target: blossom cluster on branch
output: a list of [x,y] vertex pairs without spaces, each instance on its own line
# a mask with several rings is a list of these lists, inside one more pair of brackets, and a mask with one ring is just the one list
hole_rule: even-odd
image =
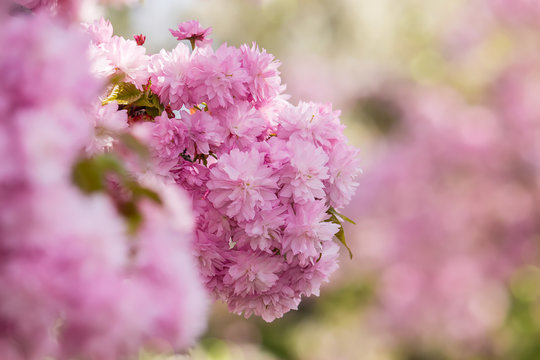
[[302,295],[318,294],[320,285],[337,266],[338,246],[332,237],[340,231],[339,214],[335,211],[348,203],[357,184],[357,150],[347,144],[338,113],[328,105],[302,102],[294,107],[281,94],[283,88],[278,71],[279,61],[255,45],[237,48],[223,44],[216,50],[211,49],[210,29],[202,29],[197,21],[184,23],[170,32],[180,40],[189,40],[193,49],[181,41],[174,49],[149,56],[137,41],[114,36],[110,23],[101,20],[86,26],[93,39],[90,49],[95,74],[102,77],[123,79],[108,90],[104,100],[108,105],[117,101],[123,102],[120,112],[127,112],[128,132],[150,147],[154,161],[151,171],[179,185],[191,195],[197,220],[195,245],[207,287],[219,298],[223,299],[232,311],[246,315],[257,314],[270,321],[297,307]]
[[[204,328],[206,294],[200,283],[192,254],[191,243],[194,221],[189,200],[180,190],[148,175],[128,179],[112,155],[83,160],[85,147],[89,148],[96,142],[90,112],[102,89],[102,83],[89,73],[90,64],[86,55],[88,41],[82,31],[68,31],[44,15],[5,18],[1,27],[0,44],[4,49],[0,57],[0,69],[5,75],[0,87],[0,108],[5,115],[0,122],[0,196],[2,204],[0,211],[0,352],[2,359],[82,358],[116,359],[134,352],[142,345],[171,350],[187,347]],[[101,168],[111,169],[100,181],[110,192],[98,191],[85,187]],[[111,116],[107,121],[121,123],[122,116]],[[132,225],[138,216],[143,217],[136,228]],[[97,112],[105,117],[109,109],[103,108]]]
[[256,314],[270,321],[297,307],[302,297],[319,293],[320,286],[337,267],[339,240],[346,246],[341,222],[348,219],[337,212],[349,202],[357,184],[357,150],[346,143],[338,113],[328,105],[310,103],[290,104],[284,96],[276,59],[254,44],[237,48],[224,45],[213,51],[208,30],[195,21],[184,23],[170,32],[180,40],[188,40],[192,48],[181,42],[172,50],[147,55],[142,34],[132,40],[113,35],[112,24],[102,19],[77,29],[64,20],[58,21],[48,11],[1,16],[0,69],[5,76],[0,84],[0,109],[5,115],[0,122],[0,283],[0,353],[3,359],[77,358],[116,359],[135,353],[142,346],[168,351],[188,347],[206,326],[206,287],[215,298],[223,299],[234,313]]

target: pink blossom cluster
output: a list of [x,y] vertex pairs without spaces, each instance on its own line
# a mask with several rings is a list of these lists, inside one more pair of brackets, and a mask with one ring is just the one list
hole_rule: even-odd
[[[0,354],[0,358],[7,360],[28,359],[117,359],[132,356],[143,346],[169,351],[188,347],[205,327],[206,297],[192,254],[194,220],[188,197],[177,187],[152,174],[134,173],[129,175],[129,184],[138,184],[134,188],[160,197],[161,201],[152,200],[151,196],[141,198],[136,204],[140,219],[138,228],[130,227],[118,198],[131,195],[116,191],[118,199],[105,192],[84,193],[74,181],[74,165],[91,154],[108,149],[111,156],[114,152],[115,135],[127,127],[127,112],[109,107],[93,107],[104,85],[89,73],[90,63],[87,58],[89,39],[81,32],[67,28],[44,14],[15,17],[5,16],[0,26],[0,67],[3,77],[0,87],[0,162]],[[106,185],[118,190],[118,182],[112,175]]]
[[[248,316],[255,314],[269,322],[298,307],[301,297],[319,293],[320,286],[337,267],[338,245],[333,237],[340,229],[339,219],[331,211],[343,208],[350,200],[357,186],[356,177],[359,171],[356,149],[347,144],[338,112],[329,105],[302,102],[295,106],[286,101],[278,69],[279,61],[256,45],[242,45],[239,49],[224,44],[214,50],[207,36],[211,30],[202,28],[198,22],[183,23],[170,32],[180,40],[190,40],[192,49],[180,41],[174,49],[149,56],[135,41],[112,35],[110,23],[99,21],[86,27],[94,39],[90,49],[96,75],[103,77],[118,76],[138,89],[149,99],[157,95],[164,110],[157,116],[153,116],[141,106],[123,106],[128,112],[131,133],[151,147],[154,163],[152,171],[172,181],[191,194],[197,219],[196,232],[197,255],[206,286],[216,297],[226,302],[231,311]],[[109,96],[116,96],[113,88]]]
[[[113,35],[112,25],[102,19],[79,30],[69,26],[69,17],[63,17],[63,7],[76,2],[22,2],[36,13],[26,16],[8,6],[0,8],[0,70],[4,74],[0,87],[0,110],[4,115],[0,123],[0,280],[0,355],[5,360],[54,358],[111,359],[130,357],[143,347],[167,351],[186,349],[204,329],[206,314],[206,288],[228,303],[233,312],[260,315],[268,322],[297,307],[302,297],[318,293],[321,285],[337,267],[338,248],[334,235],[344,242],[339,212],[349,201],[357,185],[357,150],[347,145],[337,113],[330,106],[304,102],[294,107],[285,100],[276,59],[256,46],[210,48],[209,29],[202,29],[197,22],[188,22],[171,31],[180,40],[190,40],[192,51],[182,42],[173,50],[147,55],[142,34],[132,40]],[[39,11],[45,5],[55,11]]]
[[540,25],[540,1],[536,0],[485,0],[489,6],[500,19],[506,22],[516,25],[532,25],[536,26]]
[[[1,0],[6,4],[8,9],[12,12],[22,12],[26,11],[39,12],[44,12],[54,16],[61,17],[68,20],[75,20],[79,17],[79,13],[85,2],[94,3],[94,4],[99,3],[103,5],[120,6],[129,5],[134,3],[138,0]],[[0,8],[4,5],[0,4]]]
[[399,93],[396,101],[404,115],[398,137],[393,137],[374,167],[369,170],[349,212],[359,219],[363,234],[357,238],[359,245],[374,249],[363,260],[370,260],[380,274],[378,289],[379,308],[374,318],[386,329],[409,341],[436,343],[477,343],[502,326],[510,306],[509,281],[513,273],[523,265],[538,263],[538,216],[539,210],[538,166],[540,159],[538,150],[538,108],[535,96],[540,72],[537,62],[535,73],[530,64],[519,66],[509,71],[496,87],[497,99],[491,103],[469,105],[453,92],[433,88]]

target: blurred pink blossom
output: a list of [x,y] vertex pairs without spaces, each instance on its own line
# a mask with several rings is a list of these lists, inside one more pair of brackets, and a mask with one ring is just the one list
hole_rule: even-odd
[[533,138],[531,117],[506,115],[524,109],[522,87],[531,77],[518,71],[519,83],[515,79],[503,81],[501,90],[509,102],[497,101],[503,108],[468,105],[454,93],[436,88],[398,92],[397,101],[404,114],[394,135],[374,167],[367,170],[361,187],[349,210],[360,222],[357,227],[371,229],[368,233],[385,235],[366,239],[360,230],[357,235],[364,242],[384,242],[371,260],[380,273],[381,282],[378,288],[380,306],[376,315],[380,325],[405,339],[470,342],[481,339],[501,325],[505,318],[508,304],[507,282],[511,274],[520,266],[537,261],[538,244],[534,240],[538,231],[538,212],[537,158],[530,158],[535,151],[527,137]]

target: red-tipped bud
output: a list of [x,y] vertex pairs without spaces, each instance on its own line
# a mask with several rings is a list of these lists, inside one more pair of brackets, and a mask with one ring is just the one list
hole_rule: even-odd
[[145,42],[146,38],[144,35],[140,34],[141,35],[134,35],[134,38],[138,45],[142,46]]

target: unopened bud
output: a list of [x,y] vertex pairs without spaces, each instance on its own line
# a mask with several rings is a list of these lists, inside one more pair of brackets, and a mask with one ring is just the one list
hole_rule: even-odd
[[141,35],[134,35],[134,38],[137,44],[141,46],[145,43],[146,37],[144,35],[140,34]]

